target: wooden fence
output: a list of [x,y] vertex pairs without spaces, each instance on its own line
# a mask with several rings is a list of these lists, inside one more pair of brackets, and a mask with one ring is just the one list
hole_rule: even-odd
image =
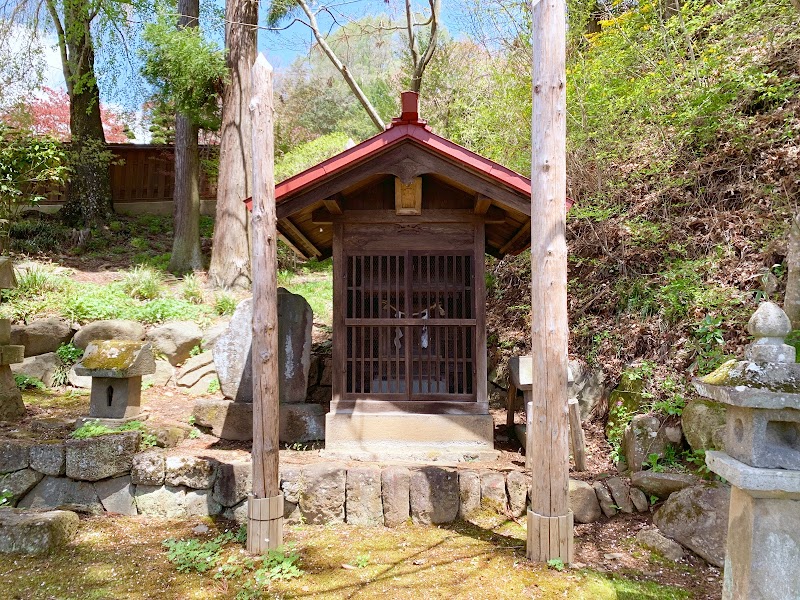
[[[115,158],[110,168],[112,195],[115,208],[125,210],[125,205],[136,205],[140,212],[147,212],[147,204],[152,204],[153,212],[163,212],[165,205],[159,203],[171,203],[173,199],[174,183],[174,147],[170,145],[109,144],[108,148],[113,152]],[[216,182],[208,177],[201,168],[200,195],[202,201],[212,201],[216,199]],[[54,207],[60,206],[65,201],[65,189],[56,189],[40,205]],[[201,146],[201,155],[214,156],[218,151],[217,147]]]

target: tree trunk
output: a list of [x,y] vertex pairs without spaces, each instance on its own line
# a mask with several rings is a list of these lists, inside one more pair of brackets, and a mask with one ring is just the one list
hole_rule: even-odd
[[[178,274],[199,270],[203,268],[200,241],[199,224],[200,212],[198,127],[186,115],[178,114],[176,118],[175,151],[175,182],[173,198],[174,202],[174,235],[172,252],[169,265],[170,272]],[[197,27],[199,15],[199,0],[180,0],[178,5],[179,17],[178,27]]]
[[107,151],[100,110],[100,98],[94,70],[94,49],[90,31],[91,16],[86,2],[77,1],[66,4],[64,15],[64,38],[68,60],[64,69],[70,101],[71,159],[72,172],[67,190],[66,201],[61,212],[62,218],[66,224],[77,227],[88,227],[105,222],[113,211],[109,167],[110,158]]
[[800,214],[794,214],[792,220],[789,233],[787,257],[787,280],[784,301],[784,310],[792,323],[792,329],[800,329]]
[[251,282],[250,263],[250,251],[247,210],[243,201],[251,196],[252,182],[252,161],[251,124],[249,108],[251,93],[250,70],[256,56],[258,4],[255,0],[228,0],[225,14],[227,61],[231,76],[223,94],[222,118],[216,217],[209,276],[212,285],[225,288],[248,288]]

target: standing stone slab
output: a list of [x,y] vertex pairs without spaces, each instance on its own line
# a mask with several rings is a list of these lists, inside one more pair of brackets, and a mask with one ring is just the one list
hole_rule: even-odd
[[44,476],[40,473],[31,469],[25,469],[0,476],[0,492],[7,492],[11,493],[10,503],[15,504],[25,496]]
[[234,462],[218,464],[217,473],[213,489],[213,500],[225,507],[232,507],[247,499],[248,495],[252,488],[252,465],[250,461],[232,461]]
[[346,470],[343,465],[328,463],[312,465],[304,469],[303,475],[304,485],[299,498],[300,509],[307,522],[313,524],[343,523],[345,518],[345,504]]
[[130,476],[125,476],[105,480],[94,483],[94,487],[100,501],[104,508],[107,512],[120,514],[126,516],[135,516],[137,512],[134,500],[134,486],[132,485]]
[[61,440],[53,440],[39,443],[30,447],[30,467],[46,475],[57,476],[64,475],[66,467],[65,458],[65,443]]
[[458,516],[463,520],[468,521],[479,513],[481,508],[481,479],[480,474],[474,471],[459,471],[458,475],[459,481],[459,512]]
[[152,449],[139,453],[134,456],[132,461],[131,476],[132,483],[137,485],[160,486],[164,484],[165,476],[165,457],[163,451]]
[[575,522],[580,523],[591,523],[597,521],[602,515],[601,508],[596,491],[591,485],[585,482],[571,479],[569,479],[569,508],[573,513]]
[[510,471],[506,478],[506,482],[509,504],[509,509],[512,517],[518,518],[525,514],[527,509],[527,502],[528,490],[531,485],[531,480],[530,476],[519,471]]
[[[628,467],[634,472],[641,471],[642,466],[651,453],[663,458],[667,447],[672,446],[677,449],[680,441],[680,436],[667,436],[667,428],[662,427],[661,421],[656,417],[645,415],[635,415],[624,431],[622,443],[622,450]],[[677,437],[677,442],[673,441]]]
[[650,504],[645,494],[639,488],[632,487],[630,490],[630,498],[633,504],[638,512],[646,512],[649,510]]
[[381,497],[381,471],[379,467],[366,466],[368,467],[352,467],[348,469],[346,477],[346,520],[348,524],[366,526],[378,526],[383,525],[384,521]]
[[412,521],[416,524],[437,524],[453,522],[457,517],[459,509],[459,485],[457,472],[452,469],[429,466],[412,471],[410,487],[411,509]]
[[622,512],[630,514],[634,512],[634,507],[630,497],[630,488],[628,484],[619,477],[611,477],[606,482],[616,505]]
[[174,455],[166,457],[165,470],[165,484],[172,486],[184,486],[196,489],[208,489],[213,486],[218,462],[212,459],[190,455]]
[[29,467],[30,461],[30,451],[31,443],[26,440],[19,440],[10,438],[0,439],[0,474],[16,471]]
[[726,417],[726,407],[718,403],[703,399],[692,399],[684,408],[681,417],[681,422],[684,434],[689,445],[695,451],[717,449],[715,439],[722,439],[721,433],[724,428]]
[[93,485],[87,482],[73,480],[68,478],[45,476],[17,505],[22,508],[44,509],[55,508],[68,505],[84,507],[89,512],[102,511],[102,506]]
[[381,473],[381,492],[383,504],[384,524],[389,527],[395,527],[407,522],[410,516],[410,484],[411,472],[407,467],[391,466],[383,469]]
[[95,481],[106,478],[119,476],[130,472],[134,456],[138,449],[140,438],[140,431],[127,431],[119,433],[110,434],[84,439],[69,439],[66,443],[66,475],[72,479],[88,481]]
[[79,518],[74,512],[66,511],[32,512],[12,509],[0,510],[0,553],[25,554],[42,554],[66,545],[73,538],[79,527]]
[[[278,288],[278,321],[280,394],[280,404],[305,402],[310,366],[311,332],[313,316],[310,307],[303,297]],[[252,330],[252,299],[246,299],[238,305],[227,329],[214,343],[213,354],[221,389],[226,398],[240,402],[252,402],[252,369],[251,358]]]
[[710,563],[722,568],[725,558],[725,548],[728,526],[730,494],[730,487],[723,485],[699,485],[673,493],[655,514],[653,520],[662,533],[692,550]]
[[502,473],[495,471],[484,471],[480,473],[481,493],[481,505],[482,507],[501,514],[505,514],[507,507],[507,501],[505,479]]

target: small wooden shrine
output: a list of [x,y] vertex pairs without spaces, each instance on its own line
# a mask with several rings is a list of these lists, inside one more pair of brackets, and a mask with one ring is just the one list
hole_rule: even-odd
[[386,457],[463,459],[493,453],[493,421],[488,409],[485,310],[485,253],[498,257],[530,247],[530,180],[433,133],[418,114],[417,93],[402,94],[402,114],[380,134],[275,186],[279,233],[304,256],[322,258],[333,256],[333,306],[332,403],[326,419],[326,452],[360,458]]

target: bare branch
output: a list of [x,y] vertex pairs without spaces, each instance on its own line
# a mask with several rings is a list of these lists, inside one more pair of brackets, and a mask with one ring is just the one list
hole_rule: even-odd
[[66,36],[55,5],[54,0],[45,0],[45,3],[52,19],[56,30],[62,65],[62,69],[69,95],[72,96],[73,87],[71,79],[71,70],[69,66],[68,56],[66,42]]

